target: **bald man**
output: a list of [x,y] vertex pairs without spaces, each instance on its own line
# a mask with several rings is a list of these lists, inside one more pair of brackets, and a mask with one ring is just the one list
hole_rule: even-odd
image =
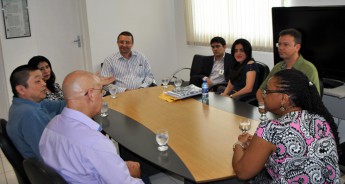
[[132,184],[144,183],[139,177],[141,172],[139,163],[135,162],[124,162],[118,154],[113,143],[102,134],[100,132],[101,126],[90,118],[94,116],[100,112],[102,100],[102,84],[101,80],[97,75],[84,71],[76,71],[67,75],[63,83],[62,88],[67,104],[61,113],[51,120],[44,130],[40,140],[39,147],[41,155],[44,161],[60,173],[68,183],[125,183]]

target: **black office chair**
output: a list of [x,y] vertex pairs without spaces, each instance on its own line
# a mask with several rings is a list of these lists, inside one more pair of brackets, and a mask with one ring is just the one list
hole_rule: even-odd
[[41,184],[45,183],[54,184],[67,184],[66,180],[55,170],[46,164],[42,161],[35,158],[28,158],[23,161],[24,168],[31,183],[34,184]]
[[5,156],[12,166],[15,172],[19,184],[30,184],[30,182],[25,172],[23,165],[23,161],[24,159],[14,145],[8,136],[6,129],[7,121],[1,118],[0,122],[1,126],[0,137],[0,146]]
[[323,78],[319,77],[319,81],[320,91],[320,97],[322,98],[323,97],[324,89],[324,83]]
[[173,85],[173,80],[177,78],[176,75],[182,71],[189,70],[190,70],[190,78],[187,80],[183,80],[181,86],[186,86],[190,84],[193,84],[197,86],[201,86],[201,83],[196,84],[195,80],[193,80],[192,76],[194,76],[196,74],[201,72],[202,68],[202,65],[203,59],[208,56],[206,56],[195,54],[197,55],[194,55],[191,67],[184,67],[180,68],[172,73],[170,77],[168,78],[169,80],[169,84],[172,85]]
[[212,56],[208,56],[196,54],[197,55],[194,55],[191,67],[190,76],[190,84],[193,84],[197,86],[201,87],[202,82],[203,81],[199,79],[204,76],[202,76],[198,75],[203,72],[202,71],[204,66],[204,60],[208,58],[209,57],[214,57]]
[[[270,71],[269,67],[265,64],[261,62],[257,61],[256,61],[259,71],[256,76],[257,78],[258,76],[258,84],[257,89],[252,90],[255,92],[259,89],[259,88],[262,83],[267,77],[270,72]],[[257,106],[258,106],[258,102],[256,98],[256,93],[252,94],[250,94],[241,96],[239,99],[239,100],[252,105]]]

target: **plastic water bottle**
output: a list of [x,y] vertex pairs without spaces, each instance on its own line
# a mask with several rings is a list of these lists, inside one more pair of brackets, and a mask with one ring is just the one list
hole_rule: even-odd
[[209,101],[208,96],[208,88],[207,79],[206,81],[207,77],[205,77],[203,78],[202,89],[202,103],[208,104]]

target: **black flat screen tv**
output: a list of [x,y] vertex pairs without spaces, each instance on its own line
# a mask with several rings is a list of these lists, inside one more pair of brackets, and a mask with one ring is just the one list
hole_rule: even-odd
[[[302,33],[302,46],[300,52],[303,56],[303,57],[311,62],[317,67],[320,77],[339,80],[345,82],[345,6],[317,6],[313,7],[276,7],[272,8],[273,38],[274,44],[278,42],[280,31],[287,28],[295,28]],[[274,62],[275,64],[281,61],[276,47],[274,45]]]

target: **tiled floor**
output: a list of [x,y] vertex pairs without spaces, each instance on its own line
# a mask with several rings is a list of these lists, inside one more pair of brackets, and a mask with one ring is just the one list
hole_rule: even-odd
[[6,158],[1,149],[0,150],[0,184],[18,184],[18,182],[14,171],[11,165]]
[[[1,149],[0,150],[0,184],[18,184],[18,182],[14,171],[11,165],[6,158]],[[152,184],[162,184],[160,183],[169,184],[183,184],[183,178],[167,173],[158,173],[158,174],[151,176],[150,179]],[[341,179],[341,183],[345,183],[345,175],[342,175]]]
[[[0,150],[0,184],[18,184],[18,182],[14,171],[13,168],[6,158],[1,149]],[[164,173],[160,173],[150,177],[151,183],[154,184],[163,184],[161,183],[168,184],[183,184],[183,179],[173,175]],[[116,143],[115,144],[117,147]]]

